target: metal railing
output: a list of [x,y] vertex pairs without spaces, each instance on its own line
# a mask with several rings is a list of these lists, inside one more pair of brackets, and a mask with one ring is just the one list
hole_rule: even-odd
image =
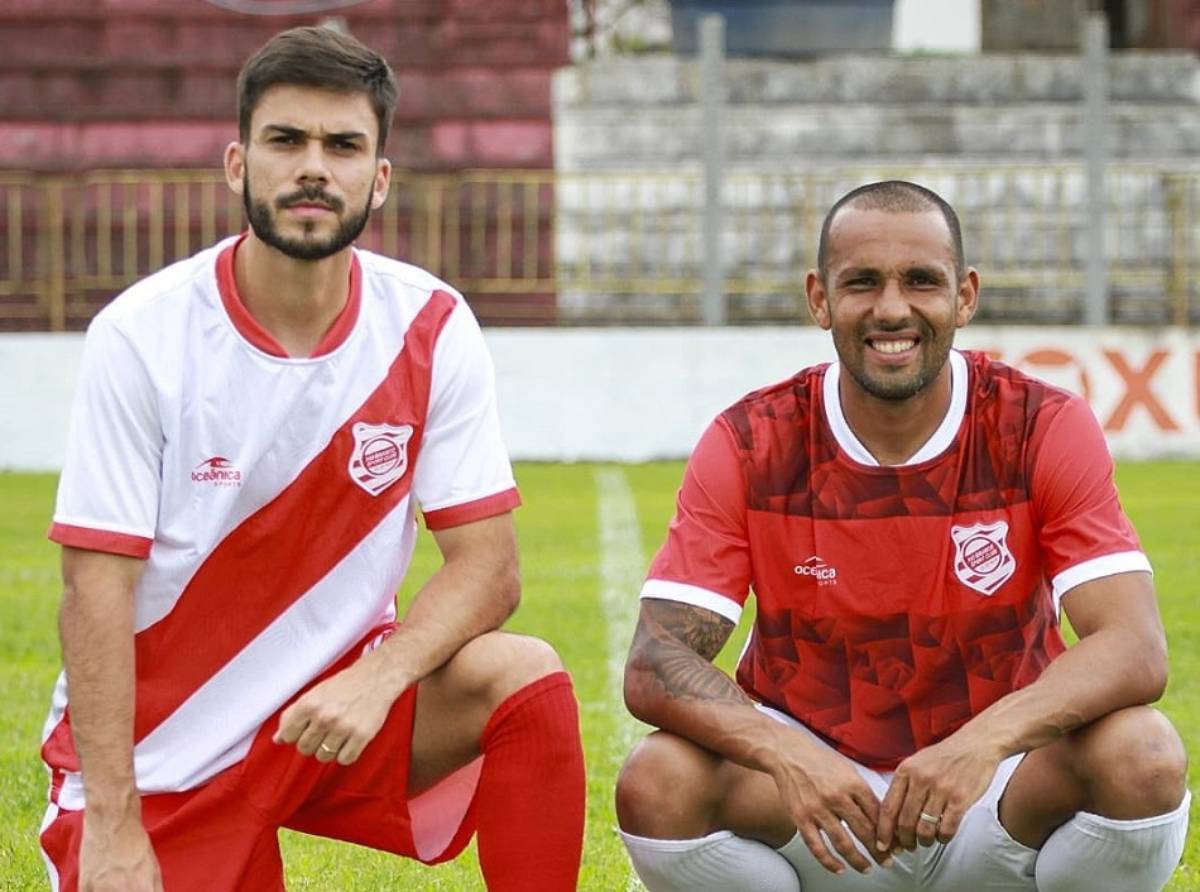
[[[485,323],[696,323],[702,319],[704,182],[699,170],[667,172],[470,171],[444,175],[397,174],[389,201],[374,216],[359,244],[426,267],[465,292]],[[860,167],[795,173],[730,172],[723,183],[721,241],[728,319],[736,324],[803,320],[803,276],[814,261],[822,216],[841,193],[871,179],[898,177],[920,181],[947,197],[960,213],[969,262],[980,269],[984,287],[982,319],[1007,322],[1070,323],[1082,321],[1087,215],[1085,172],[1081,165],[959,165],[897,169]],[[71,177],[0,172],[0,329],[79,329],[112,296],[136,280],[244,226],[241,204],[218,171],[96,171]],[[1107,176],[1106,246],[1114,323],[1200,325],[1200,169],[1169,170],[1149,165],[1113,165]]]

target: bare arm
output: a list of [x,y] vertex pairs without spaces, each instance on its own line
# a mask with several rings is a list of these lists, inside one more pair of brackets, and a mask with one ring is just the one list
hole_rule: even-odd
[[867,847],[874,840],[878,801],[848,761],[760,712],[735,681],[711,663],[733,630],[733,624],[712,611],[680,603],[644,598],[625,674],[625,702],[632,713],[644,721],[692,741],[739,765],[772,775],[787,810],[814,856],[828,869],[840,874],[845,868],[820,837],[822,829],[846,862],[863,873],[870,867],[841,825],[842,820]]
[[80,853],[80,890],[161,890],[157,865],[142,823],[133,763],[134,667],[134,590],[145,562],[139,559],[64,547],[62,562],[64,593],[58,621],[70,696],[71,730],[81,764],[86,801],[83,840]]
[[920,811],[945,815],[937,837],[945,842],[955,833],[963,813],[984,791],[1001,759],[1049,744],[1078,728],[1116,710],[1157,700],[1165,688],[1167,673],[1166,640],[1150,574],[1133,571],[1093,580],[1070,590],[1062,604],[1081,641],[1052,662],[1034,684],[1001,698],[941,743],[913,755],[900,766],[885,801],[879,829],[880,841],[889,844],[894,829],[904,844],[911,842],[914,822]]
[[672,601],[644,598],[625,672],[624,689],[626,705],[634,716],[652,725],[680,735],[746,767],[765,772],[771,771],[779,724],[755,709],[753,702],[731,678],[711,663],[733,631],[733,623],[711,610]]
[[336,757],[341,764],[352,764],[381,727],[391,707],[402,692],[445,663],[467,642],[501,625],[517,607],[520,591],[516,537],[511,513],[433,532],[445,562],[418,591],[399,629],[379,647],[343,671],[310,690],[283,713],[275,740],[284,743],[295,743],[300,752],[328,762]]

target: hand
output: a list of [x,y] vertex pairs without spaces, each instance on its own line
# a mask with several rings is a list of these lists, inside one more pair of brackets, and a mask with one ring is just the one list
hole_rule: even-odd
[[336,758],[341,765],[349,765],[355,762],[383,725],[398,694],[384,685],[368,659],[364,658],[310,689],[283,712],[273,741],[280,744],[295,744],[299,752],[306,756],[315,755],[319,762],[329,762]]
[[[966,811],[988,788],[1001,758],[993,749],[959,732],[939,743],[921,750],[901,763],[883,800],[878,823],[876,851],[884,852],[899,848],[914,850],[917,844],[930,847],[935,840],[946,844],[953,838]],[[923,814],[939,820],[922,819]]]
[[79,892],[163,892],[160,870],[148,836],[137,814],[127,817],[115,825],[99,822],[85,811],[79,858]]
[[[780,763],[772,773],[783,802],[810,851],[825,868],[838,875],[845,871],[844,861],[863,874],[871,869],[870,863],[851,838],[851,832],[882,866],[891,867],[891,851],[878,852],[875,848],[876,828],[880,804],[874,793],[852,763],[837,753],[815,746],[806,738],[796,745],[785,747]],[[833,854],[822,838],[822,831],[842,859]]]

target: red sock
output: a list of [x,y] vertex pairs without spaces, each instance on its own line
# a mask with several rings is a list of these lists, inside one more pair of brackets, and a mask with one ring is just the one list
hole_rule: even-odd
[[556,671],[511,694],[492,714],[482,734],[483,765],[476,797],[477,839],[480,864],[490,892],[575,892],[583,842],[585,779],[577,705],[568,673]]

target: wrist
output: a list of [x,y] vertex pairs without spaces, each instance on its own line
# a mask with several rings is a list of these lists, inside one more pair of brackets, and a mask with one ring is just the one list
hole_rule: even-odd
[[125,824],[135,824],[141,827],[141,799],[132,785],[126,789],[109,789],[99,792],[85,791],[86,807],[84,813],[84,822],[91,827],[112,831],[120,830]]
[[380,647],[363,657],[356,665],[377,692],[390,703],[394,703],[402,695],[405,690],[417,681],[412,672],[403,663],[398,654],[389,653],[386,640]]

